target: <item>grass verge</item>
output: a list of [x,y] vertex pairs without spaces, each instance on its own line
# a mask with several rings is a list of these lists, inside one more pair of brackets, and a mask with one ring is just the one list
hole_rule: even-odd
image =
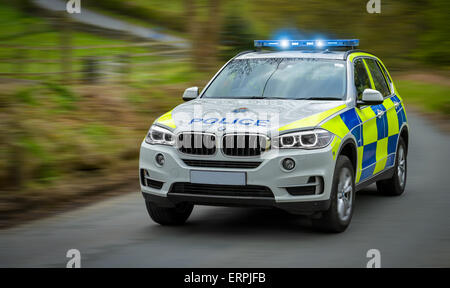
[[446,116],[450,116],[450,86],[445,84],[431,83],[409,80],[397,80],[395,83],[400,96],[404,99],[407,104],[411,104],[424,111],[430,113],[438,113]]

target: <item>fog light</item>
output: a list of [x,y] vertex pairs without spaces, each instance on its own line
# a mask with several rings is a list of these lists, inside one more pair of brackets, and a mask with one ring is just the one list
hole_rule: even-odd
[[283,168],[287,170],[291,170],[295,168],[295,162],[294,160],[290,158],[287,158],[283,160],[282,163]]
[[157,154],[155,157],[156,163],[161,166],[163,166],[165,162],[165,159],[163,155],[161,154]]

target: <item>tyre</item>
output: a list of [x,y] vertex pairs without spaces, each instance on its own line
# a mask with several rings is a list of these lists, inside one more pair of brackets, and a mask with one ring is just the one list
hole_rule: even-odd
[[399,196],[404,192],[406,184],[407,174],[407,152],[406,145],[403,139],[400,137],[398,144],[394,169],[394,175],[390,179],[378,181],[377,183],[377,188],[378,192],[382,193],[389,196]]
[[351,162],[347,156],[341,155],[337,159],[335,172],[333,178],[332,190],[330,197],[330,206],[328,210],[322,213],[321,217],[318,219],[312,219],[313,227],[323,231],[336,233],[344,231],[350,223],[352,217],[353,211],[355,192],[354,169]]
[[184,224],[190,215],[193,209],[193,205],[188,203],[183,203],[177,204],[174,208],[161,207],[154,203],[150,201],[146,201],[147,210],[152,220],[161,225],[179,225]]

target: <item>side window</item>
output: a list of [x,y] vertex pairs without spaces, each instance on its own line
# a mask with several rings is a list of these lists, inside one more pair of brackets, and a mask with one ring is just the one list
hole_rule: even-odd
[[356,59],[354,63],[354,75],[355,85],[359,101],[361,99],[363,91],[367,88],[371,88],[370,85],[370,81],[362,59]]
[[379,91],[385,97],[390,95],[390,92],[389,87],[384,76],[377,63],[374,59],[365,59],[365,61],[369,69],[370,73],[372,76],[375,87],[375,89]]
[[[392,82],[385,67],[378,61],[377,62],[378,66],[382,71],[389,85],[389,88],[390,90]],[[392,95],[393,92],[394,91],[390,91]]]

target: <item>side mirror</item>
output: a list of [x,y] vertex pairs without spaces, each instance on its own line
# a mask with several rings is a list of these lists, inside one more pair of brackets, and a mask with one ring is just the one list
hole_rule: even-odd
[[189,101],[194,99],[198,97],[199,93],[199,88],[197,87],[190,87],[185,90],[182,97],[184,101]]
[[362,97],[362,101],[358,101],[358,104],[361,105],[377,105],[382,104],[384,100],[383,96],[379,91],[372,89],[365,89],[363,92]]

